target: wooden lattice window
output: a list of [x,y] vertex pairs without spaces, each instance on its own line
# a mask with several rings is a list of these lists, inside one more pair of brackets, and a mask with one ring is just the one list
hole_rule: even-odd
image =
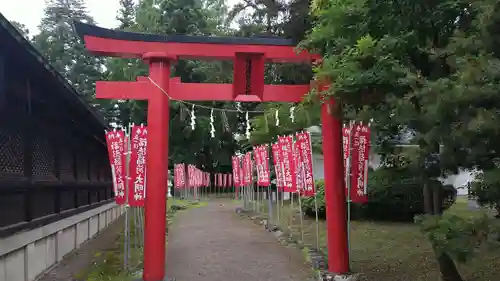
[[48,139],[44,136],[39,134],[34,134],[32,141],[32,174],[33,178],[43,180],[56,180],[55,169],[55,157],[53,148],[50,143]]
[[24,177],[24,140],[21,133],[11,129],[4,128],[0,128],[0,177],[7,177],[11,176],[18,177]]

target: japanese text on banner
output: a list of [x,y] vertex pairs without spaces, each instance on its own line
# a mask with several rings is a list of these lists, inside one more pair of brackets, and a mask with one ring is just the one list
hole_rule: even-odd
[[106,138],[108,149],[109,160],[110,162],[113,180],[113,184],[115,197],[115,202],[120,205],[124,204],[126,200],[125,193],[125,170],[124,143],[125,135],[124,131],[118,130],[116,131],[112,131],[106,132]]
[[284,191],[287,192],[296,192],[297,190],[296,186],[295,169],[293,161],[293,136],[284,136],[278,138],[278,142],[280,150],[280,157],[282,161],[283,169]]
[[299,149],[300,159],[302,163],[302,170],[304,185],[304,189],[303,196],[314,196],[315,192],[315,184],[313,174],[313,165],[311,145],[311,138],[309,132],[302,132],[297,134],[297,141],[299,144]]
[[128,198],[130,207],[140,207],[144,206],[146,194],[146,181],[147,173],[146,168],[147,146],[147,127],[143,126],[135,125],[131,127],[131,140],[130,175]]
[[282,165],[279,150],[279,145],[278,143],[274,143],[271,147],[273,155],[273,162],[275,170],[276,180],[276,184],[279,190],[283,190],[284,184],[282,172]]
[[350,194],[352,202],[359,203],[366,203],[368,200],[367,192],[366,188],[367,184],[368,162],[369,156],[370,134],[370,127],[360,124],[356,124],[352,129],[353,136],[352,137],[351,164],[350,166],[351,170]]

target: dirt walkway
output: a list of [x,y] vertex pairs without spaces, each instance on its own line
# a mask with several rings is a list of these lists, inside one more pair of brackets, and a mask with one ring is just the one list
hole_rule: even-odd
[[178,281],[283,281],[306,281],[310,276],[310,271],[304,263],[302,255],[296,250],[279,245],[277,239],[249,220],[241,219],[234,213],[236,205],[226,202],[211,202],[206,206],[178,213],[169,232],[169,240],[167,250],[167,276]]

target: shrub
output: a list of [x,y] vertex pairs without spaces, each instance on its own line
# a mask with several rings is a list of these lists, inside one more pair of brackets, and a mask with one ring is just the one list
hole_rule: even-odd
[[[351,208],[351,214],[353,219],[384,220],[389,221],[406,221],[410,222],[414,220],[414,216],[423,213],[423,197],[422,188],[423,184],[419,178],[413,175],[408,169],[381,168],[370,172],[368,181],[369,203],[361,205],[352,203]],[[455,202],[456,196],[456,189],[450,185],[442,185],[443,195],[442,203],[443,209],[447,209]],[[325,218],[324,185],[324,181],[317,181],[316,186],[318,193],[318,212],[320,217]],[[303,204],[302,207],[305,214],[309,216],[314,216],[314,198],[307,198],[302,200]],[[441,184],[438,180],[430,181],[431,187],[435,187]]]
[[495,169],[477,173],[476,172],[474,180],[470,186],[470,195],[476,197],[480,205],[495,208],[497,212],[496,218],[500,217],[500,169],[497,168]]

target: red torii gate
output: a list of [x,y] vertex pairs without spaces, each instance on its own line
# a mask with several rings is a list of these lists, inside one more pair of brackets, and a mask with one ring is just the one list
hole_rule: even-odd
[[[297,54],[294,49],[295,45],[291,40],[278,38],[212,37],[176,35],[162,36],[110,30],[82,23],[76,22],[74,26],[77,33],[85,42],[86,49],[97,55],[130,58],[141,58],[149,64],[149,77],[139,77],[133,82],[120,82],[98,81],[96,85],[96,97],[106,99],[131,99],[148,101],[148,145],[147,168],[150,172],[147,178],[148,194],[145,205],[145,239],[143,280],[148,281],[161,281],[165,275],[165,253],[166,201],[168,170],[169,96],[174,99],[196,101],[209,100],[251,102],[299,102],[310,89],[310,85],[264,85],[264,65],[266,61],[277,62],[312,62],[319,57],[305,52]],[[334,99],[324,100],[321,109],[325,181],[325,196],[327,216],[329,271],[333,273],[344,274],[349,272],[349,258],[347,240],[346,205],[342,152],[342,120],[334,115]],[[178,77],[171,78],[170,67],[177,59],[195,59],[230,60],[234,62],[233,84],[182,83]]]

